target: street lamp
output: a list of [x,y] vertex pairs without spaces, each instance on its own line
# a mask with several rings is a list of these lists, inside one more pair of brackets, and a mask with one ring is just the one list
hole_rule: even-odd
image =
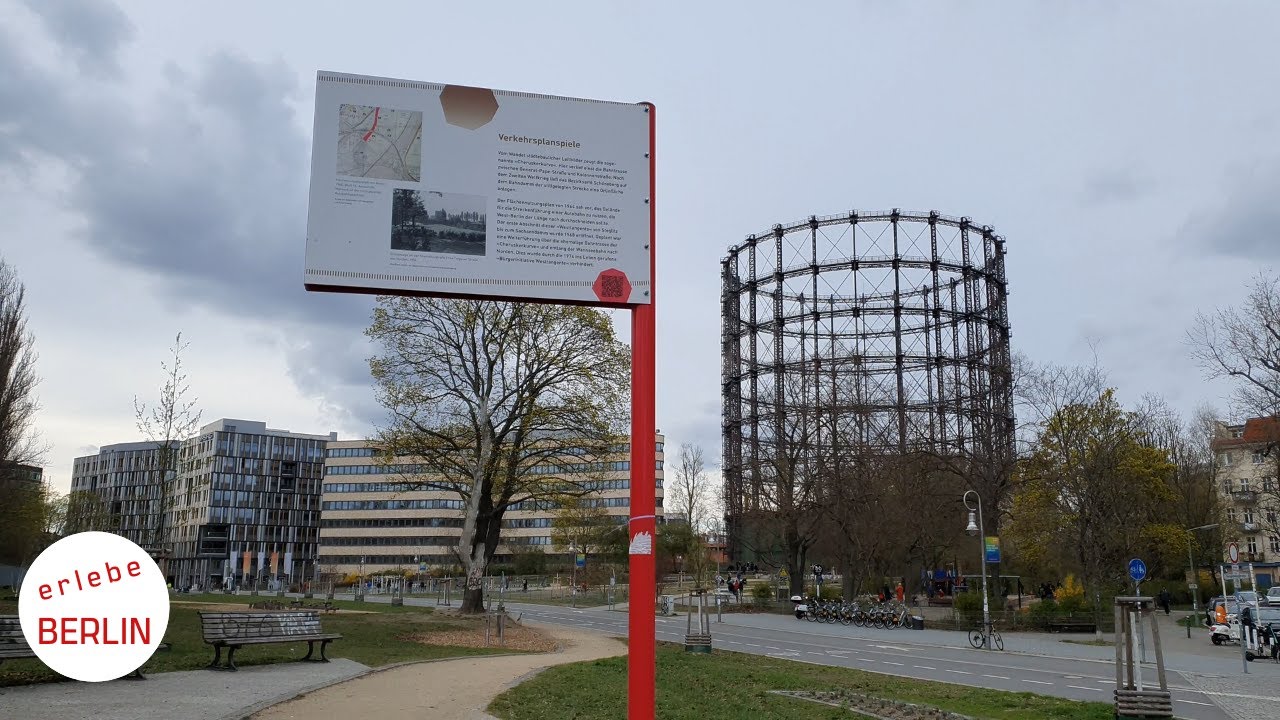
[[[977,535],[980,539],[980,553],[983,601],[984,648],[990,650],[991,642],[991,629],[986,568],[985,537],[983,526],[981,499],[977,491],[967,490],[963,497],[963,502],[969,511],[966,531],[968,535],[973,536]],[[970,505],[969,495],[974,497],[976,505]],[[977,522],[975,525],[975,509]]]
[[[1194,535],[1189,534],[1188,539],[1188,556],[1192,589],[1193,609],[1193,618],[1198,614],[1198,579],[1192,553],[1192,547],[1194,540]],[[1214,529],[1220,526],[1215,523],[1196,527],[1188,529],[1190,534],[1196,531]]]

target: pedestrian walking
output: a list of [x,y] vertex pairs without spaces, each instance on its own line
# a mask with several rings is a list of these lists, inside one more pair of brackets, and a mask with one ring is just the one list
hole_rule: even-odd
[[1158,602],[1160,606],[1164,611],[1166,615],[1170,614],[1171,595],[1166,587],[1158,593]]

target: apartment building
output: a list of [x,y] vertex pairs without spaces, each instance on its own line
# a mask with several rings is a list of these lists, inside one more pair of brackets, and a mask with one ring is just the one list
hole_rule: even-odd
[[1238,542],[1241,563],[1253,563],[1261,585],[1272,585],[1280,575],[1280,487],[1277,476],[1280,465],[1280,418],[1251,418],[1241,425],[1217,424],[1211,444],[1215,457],[1215,481],[1223,509],[1224,534],[1227,540]]
[[17,483],[22,482],[39,485],[43,479],[42,475],[43,471],[42,467],[3,460],[0,464],[0,483],[7,482]]
[[304,580],[314,575],[320,513],[320,487],[323,476],[326,444],[337,440],[337,434],[316,435],[269,428],[260,421],[221,419],[201,427],[198,435],[181,443],[169,496],[162,498],[156,474],[150,471],[156,460],[154,443],[135,443],[106,446],[96,455],[74,460],[72,489],[96,492],[109,506],[112,530],[154,551],[171,582],[178,586],[239,586],[256,583],[266,586]]
[[[455,551],[461,531],[464,504],[456,493],[439,490],[421,490],[405,479],[419,471],[412,458],[400,458],[391,466],[377,463],[378,451],[369,440],[338,441],[328,445],[322,496],[318,562],[322,573],[344,574],[420,567],[450,567],[459,564]],[[533,469],[588,485],[592,491],[585,499],[601,508],[620,525],[630,517],[630,445],[620,445],[608,460],[593,462],[570,461]],[[551,555],[558,552],[552,543],[551,530],[556,510],[521,502],[505,514],[495,562],[506,562],[516,552],[537,549]],[[663,435],[656,435],[656,477],[657,515],[662,518]]]

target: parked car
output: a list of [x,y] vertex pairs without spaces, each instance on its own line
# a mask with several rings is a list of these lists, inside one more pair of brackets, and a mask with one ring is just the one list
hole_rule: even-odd
[[1253,604],[1261,600],[1257,592],[1250,591],[1235,591],[1233,598],[1238,603]]
[[1269,589],[1264,599],[1267,604],[1273,606],[1280,606],[1280,586],[1274,586]]

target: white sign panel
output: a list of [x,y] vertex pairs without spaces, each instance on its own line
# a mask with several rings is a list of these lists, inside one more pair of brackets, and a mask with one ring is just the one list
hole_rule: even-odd
[[651,111],[645,106],[322,72],[318,74],[304,283],[312,290],[463,295],[591,303],[634,304],[650,302]]

